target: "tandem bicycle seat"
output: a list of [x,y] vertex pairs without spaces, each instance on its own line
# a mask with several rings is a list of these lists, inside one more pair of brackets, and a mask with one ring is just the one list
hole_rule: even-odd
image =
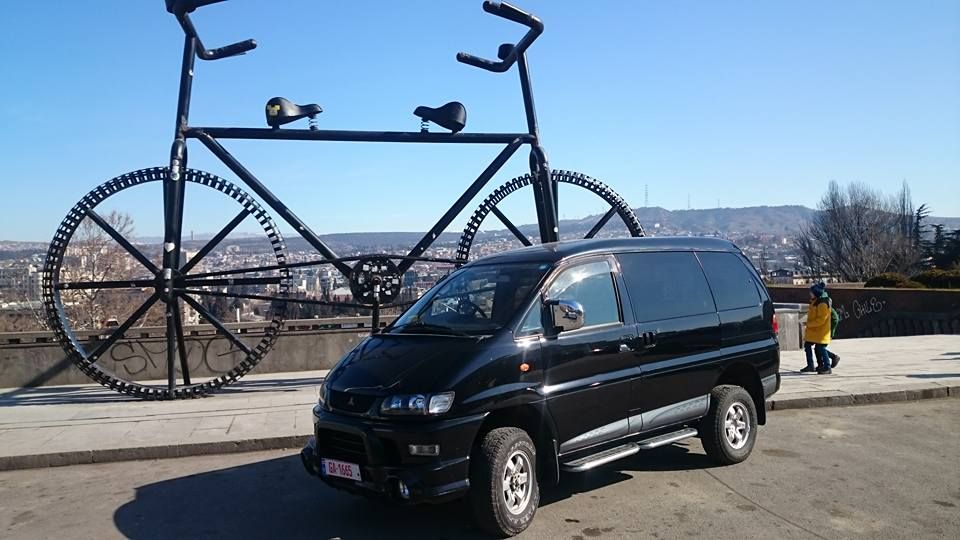
[[419,106],[414,111],[414,115],[421,118],[423,123],[422,131],[426,131],[426,123],[430,122],[434,123],[455,133],[459,132],[464,129],[466,122],[466,109],[462,103],[456,101],[445,104],[437,108],[433,108],[425,106]]
[[274,97],[268,101],[265,108],[266,118],[268,125],[274,128],[278,128],[282,125],[307,117],[312,119],[318,114],[322,112],[322,108],[316,104],[298,105],[282,97]]

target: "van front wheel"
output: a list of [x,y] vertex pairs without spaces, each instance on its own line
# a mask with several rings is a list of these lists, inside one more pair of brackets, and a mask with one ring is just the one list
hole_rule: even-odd
[[513,536],[525,530],[531,522],[538,507],[540,494],[536,474],[536,447],[526,432],[518,428],[506,427],[492,430],[486,434],[471,460],[471,487],[470,496],[473,513],[478,526],[487,532],[503,537]]
[[714,388],[711,394],[711,403],[708,415],[701,421],[700,430],[702,443],[708,457],[720,465],[729,465],[742,462],[750,455],[755,444],[757,435],[757,414],[755,405],[751,396],[744,388],[732,385],[722,385]]

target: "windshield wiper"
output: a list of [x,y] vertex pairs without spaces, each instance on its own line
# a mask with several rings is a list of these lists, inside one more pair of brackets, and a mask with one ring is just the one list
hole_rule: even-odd
[[476,337],[471,334],[441,325],[426,323],[421,321],[417,321],[393,327],[393,329],[403,333],[403,330],[410,329],[420,329],[450,335],[465,337]]

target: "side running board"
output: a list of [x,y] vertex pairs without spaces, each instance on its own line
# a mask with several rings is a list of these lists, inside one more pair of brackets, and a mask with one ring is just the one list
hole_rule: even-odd
[[567,472],[584,472],[611,462],[631,456],[643,450],[647,450],[670,444],[697,435],[697,430],[693,428],[687,428],[680,430],[637,442],[631,442],[562,464],[561,469]]
[[648,450],[673,443],[688,438],[696,436],[698,433],[695,428],[687,428],[674,432],[665,434],[652,438],[641,441],[638,444],[641,449]]
[[636,443],[628,443],[620,446],[602,451],[596,454],[591,455],[563,464],[561,468],[565,471],[572,472],[583,472],[600,466],[635,454],[640,451],[640,446]]

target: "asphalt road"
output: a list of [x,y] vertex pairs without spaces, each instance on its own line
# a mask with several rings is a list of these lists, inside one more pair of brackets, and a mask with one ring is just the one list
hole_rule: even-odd
[[[915,403],[774,412],[762,432],[753,456],[740,466],[711,468],[698,440],[641,454],[585,476],[568,476],[559,487],[547,490],[533,524],[522,538],[576,539],[647,538],[960,538],[960,399],[947,399]],[[383,538],[387,539],[478,538],[465,507],[457,503],[436,507],[398,508],[334,492],[306,474],[293,451],[269,452],[0,472],[0,538],[167,538],[200,537],[251,538]]]

